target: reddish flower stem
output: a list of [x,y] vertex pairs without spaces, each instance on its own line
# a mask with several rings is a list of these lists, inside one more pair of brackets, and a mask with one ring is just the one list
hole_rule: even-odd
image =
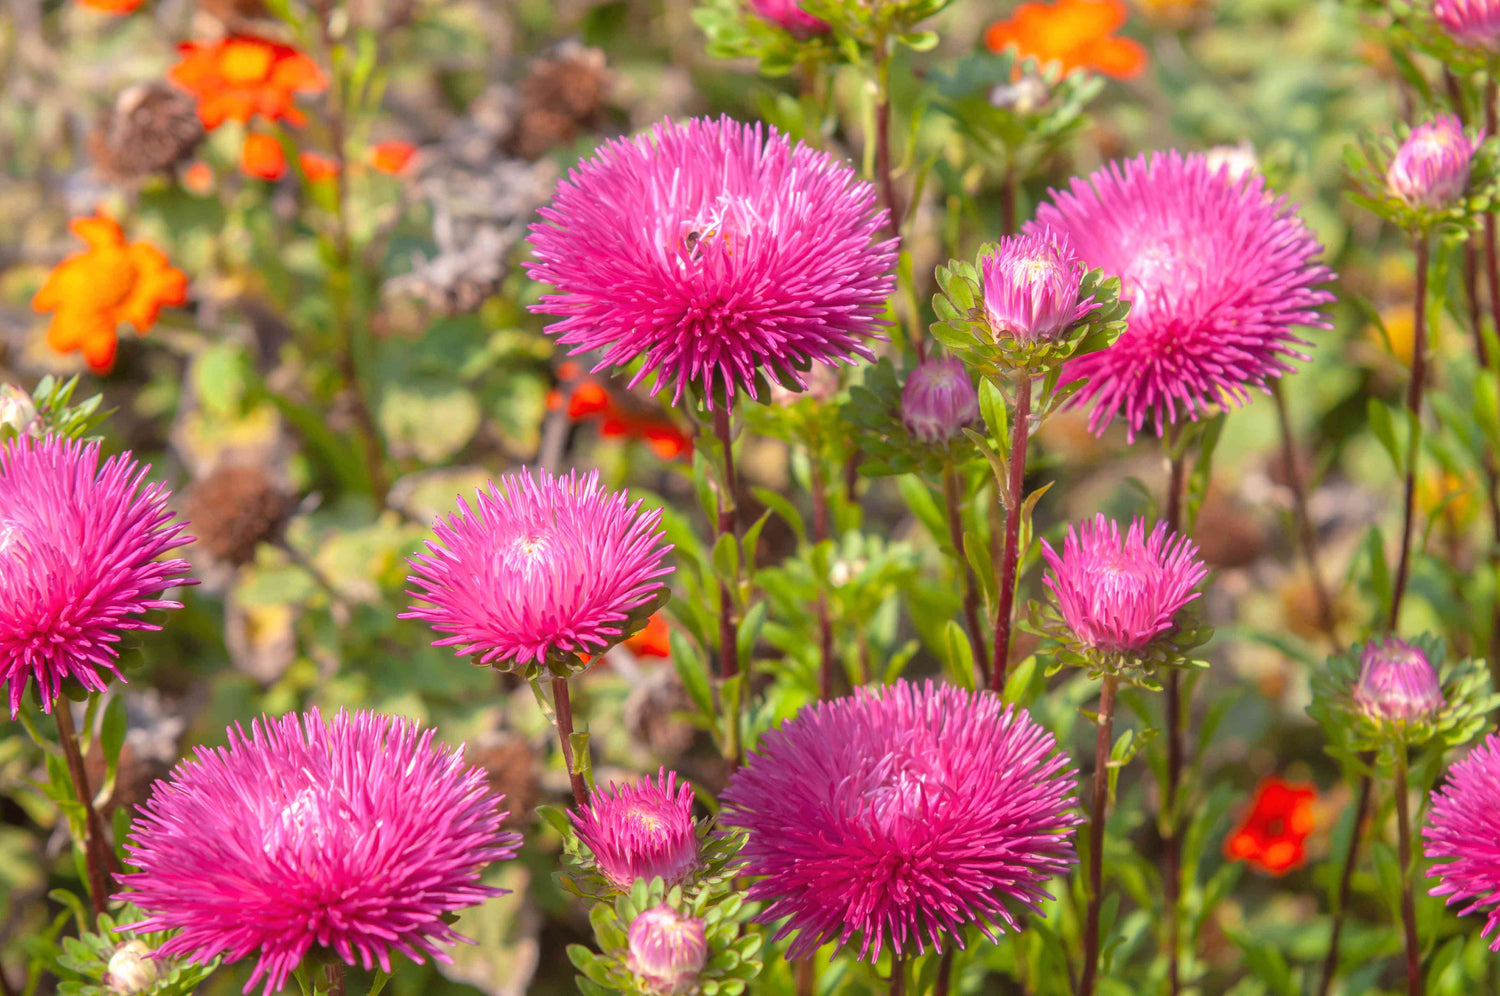
[[105,912],[109,893],[110,874],[118,867],[107,844],[104,824],[95,807],[84,761],[78,742],[69,702],[65,698],[54,702],[53,712],[76,799],[84,811],[85,821],[84,846],[92,909],[96,916]]
[[950,945],[944,949],[940,959],[937,976],[934,988],[934,996],[948,996],[950,989],[954,958],[954,948]]
[[1368,816],[1372,793],[1372,779],[1366,775],[1360,781],[1354,819],[1348,851],[1345,856],[1339,884],[1337,906],[1333,914],[1329,946],[1324,962],[1318,996],[1327,996],[1337,972],[1341,933],[1352,888],[1352,878],[1358,862],[1358,854],[1364,824]]
[[556,721],[563,755],[568,772],[575,802],[580,808],[589,802],[589,792],[587,784],[577,769],[572,742],[574,727],[569,688],[566,678],[554,677],[552,683]]
[[[834,678],[836,671],[833,635],[826,590],[820,590],[817,598],[816,609],[819,637],[820,667],[819,697],[825,701],[833,697]],[[813,517],[813,530],[814,542],[819,544],[830,537],[829,514],[826,485],[821,457],[813,447],[809,447]]]
[[1011,441],[1004,544],[1001,561],[1001,573],[998,593],[990,688],[997,693],[1003,692],[1010,647],[1019,555],[1019,533],[1029,430],[1031,394],[1031,379],[1029,371],[1023,371],[1017,379]]
[[980,621],[978,586],[976,575],[965,553],[964,547],[958,476],[950,462],[944,469],[943,476],[944,493],[950,540],[953,544],[964,581],[963,610],[980,686],[984,683],[984,661],[988,658],[984,632]]
[[[736,498],[738,486],[732,446],[731,413],[732,398],[713,410],[714,431],[723,451],[723,476],[717,526],[719,535],[732,537],[738,545],[737,512]],[[741,674],[738,647],[738,617],[734,587],[738,585],[738,571],[735,579],[719,579],[720,595],[720,679],[726,681]],[[726,717],[725,756],[731,766],[738,766],[741,753],[739,729],[742,704],[748,691],[748,682],[744,682],[736,696],[734,715]]]
[[1417,931],[1412,880],[1412,851],[1406,749],[1404,744],[1397,744],[1394,768],[1394,788],[1397,818],[1398,842],[1398,857],[1401,873],[1401,911],[1405,945],[1407,976],[1409,996],[1422,996],[1423,990],[1420,942]]
[[1078,996],[1093,996],[1098,969],[1100,940],[1099,925],[1102,903],[1102,878],[1103,844],[1107,821],[1108,785],[1108,769],[1113,740],[1112,733],[1118,678],[1107,674],[1102,681],[1099,702],[1089,832],[1088,902],[1083,930],[1084,958]]
[[1409,578],[1415,511],[1415,497],[1421,435],[1420,421],[1426,375],[1426,302],[1429,250],[1428,239],[1425,234],[1415,238],[1416,270],[1412,367],[1407,396],[1407,406],[1410,417],[1409,447],[1404,487],[1403,519],[1400,552],[1387,628],[1394,632],[1398,626],[1400,609]]
[[[1180,989],[1179,975],[1181,862],[1177,806],[1184,759],[1183,700],[1180,672],[1174,667],[1167,672],[1164,692],[1167,741],[1167,775],[1164,798],[1166,814],[1163,847],[1165,897],[1167,910],[1168,981],[1170,996],[1176,996]],[[1183,505],[1186,481],[1186,455],[1179,453],[1171,456],[1166,506],[1167,529],[1182,534],[1184,524]],[[1174,432],[1171,443],[1175,448],[1176,436]]]

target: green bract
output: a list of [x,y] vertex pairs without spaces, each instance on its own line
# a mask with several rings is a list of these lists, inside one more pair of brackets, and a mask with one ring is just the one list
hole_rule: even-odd
[[[713,818],[707,818],[697,823],[698,861],[687,880],[674,888],[691,898],[720,896],[732,891],[734,878],[744,865],[737,856],[743,843],[743,834],[715,831]],[[553,874],[560,887],[573,894],[600,903],[619,893],[599,872],[593,855],[580,839],[567,813],[554,806],[539,806],[537,814],[563,837],[563,867]],[[650,884],[665,888],[663,880],[659,877]]]
[[1078,641],[1052,603],[1033,600],[1029,603],[1027,618],[1021,628],[1050,639],[1057,645],[1046,673],[1050,676],[1067,667],[1083,668],[1094,680],[1108,674],[1130,684],[1155,691],[1162,689],[1155,677],[1160,668],[1203,669],[1210,667],[1208,662],[1192,655],[1212,637],[1214,630],[1200,621],[1200,599],[1178,611],[1173,629],[1158,636],[1143,648],[1129,652],[1101,650]]
[[[138,940],[154,951],[172,936],[166,932],[137,934],[124,929],[130,922],[140,919],[135,907],[127,907],[115,917],[100,913],[96,931],[62,939],[62,951],[57,960],[58,966],[66,971],[57,985],[58,996],[119,996],[119,990],[113,987],[109,978],[109,964],[116,951],[125,944]],[[132,996],[189,996],[220,965],[217,958],[202,966],[179,959],[155,959],[155,977],[147,987],[132,989]]]
[[1450,205],[1439,209],[1410,205],[1388,189],[1386,173],[1396,153],[1413,130],[1409,125],[1398,123],[1394,134],[1378,136],[1368,133],[1362,134],[1357,144],[1345,149],[1345,163],[1353,185],[1350,198],[1392,224],[1410,233],[1464,239],[1476,230],[1482,218],[1493,209],[1500,194],[1500,138],[1489,136],[1473,154],[1466,193]]

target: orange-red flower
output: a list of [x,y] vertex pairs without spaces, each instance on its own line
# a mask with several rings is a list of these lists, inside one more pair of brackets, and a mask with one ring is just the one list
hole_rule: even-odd
[[246,175],[256,178],[273,181],[280,179],[286,173],[287,163],[285,154],[280,142],[272,136],[260,133],[250,133],[245,136],[241,158],[241,169]]
[[213,129],[229,120],[247,122],[256,116],[298,125],[306,120],[294,104],[295,94],[321,92],[327,84],[324,75],[310,58],[290,46],[243,34],[208,43],[185,42],[179,47],[183,58],[169,73],[170,79],[198,97],[198,115],[206,128]]
[[624,641],[624,645],[638,658],[654,657],[666,659],[670,657],[669,625],[663,615],[658,612],[649,618],[645,627]]
[[100,373],[111,369],[116,355],[119,323],[127,322],[143,335],[154,324],[163,306],[182,304],[186,300],[187,282],[185,274],[169,265],[166,255],[145,242],[127,243],[119,224],[105,216],[74,218],[69,229],[87,244],[88,249],[69,257],[55,267],[33,299],[32,306],[37,313],[53,313],[48,332],[48,344],[61,353],[81,351],[91,368]]
[[392,175],[400,174],[409,166],[417,151],[416,146],[409,142],[398,140],[391,140],[377,143],[370,148],[370,164],[376,171]]
[[190,165],[181,173],[181,184],[190,192],[198,196],[205,196],[212,191],[215,179],[212,167],[202,160],[197,160]]
[[1146,52],[1135,40],[1113,36],[1126,20],[1126,10],[1122,0],[1058,0],[1054,3],[1026,2],[1017,7],[1009,19],[992,24],[984,36],[987,47],[996,54],[1013,45],[1022,58],[1033,57],[1043,64],[1058,62],[1063,73],[1082,68],[1123,79],[1132,78],[1140,74],[1146,66]]
[[340,172],[339,164],[335,159],[315,152],[303,152],[298,155],[299,166],[307,180],[311,182],[317,182],[331,180],[337,177]]
[[1249,863],[1273,875],[1279,876],[1302,866],[1306,859],[1306,840],[1315,828],[1316,789],[1311,785],[1286,782],[1278,777],[1269,777],[1261,783],[1240,825],[1225,841],[1224,850],[1228,858]]
[[601,437],[630,439],[643,442],[662,460],[672,460],[692,452],[692,438],[682,431],[674,420],[664,414],[641,413],[629,410],[616,399],[602,383],[591,378],[582,377],[575,364],[570,361],[559,367],[559,375],[565,383],[564,389],[550,392],[547,401],[549,411],[565,410],[572,421],[596,421]]
[[111,14],[127,14],[132,12],[140,6],[143,0],[78,0],[80,6]]

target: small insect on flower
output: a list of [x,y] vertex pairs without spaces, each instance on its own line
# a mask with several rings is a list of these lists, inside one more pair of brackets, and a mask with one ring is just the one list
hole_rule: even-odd
[[81,352],[91,369],[102,374],[113,368],[118,348],[118,327],[125,322],[143,336],[155,323],[163,307],[183,304],[187,298],[187,277],[171,266],[163,252],[144,242],[128,243],[120,226],[111,218],[96,216],[73,219],[68,228],[89,247],[84,251],[68,257],[56,266],[33,298],[32,307],[38,313],[52,313],[47,335],[48,344],[59,353]]
[[749,0],[751,6],[760,17],[786,30],[798,38],[805,38],[826,32],[830,29],[827,23],[801,9],[799,0]]
[[1472,158],[1481,143],[1482,135],[1472,139],[1465,135],[1462,124],[1455,114],[1439,114],[1430,121],[1416,126],[1393,157],[1386,174],[1387,185],[1392,193],[1410,206],[1437,209],[1448,207],[1463,194],[1468,184]]
[[1208,573],[1192,540],[1170,532],[1161,521],[1147,534],[1143,517],[1136,517],[1122,536],[1119,524],[1101,515],[1068,529],[1060,555],[1044,538],[1042,547],[1049,569],[1042,583],[1052,593],[1066,625],[1078,642],[1087,648],[1113,654],[1129,654],[1143,651],[1152,641],[1173,628],[1176,613],[1199,596],[1196,587]]
[[995,340],[1012,339],[1027,343],[1056,339],[1070,325],[1079,321],[1097,306],[1091,300],[1079,302],[1079,294],[1085,271],[1066,238],[1043,230],[1038,233],[1024,233],[1001,239],[994,252],[981,258],[985,314]]
[[1495,0],[1433,0],[1432,9],[1437,22],[1452,39],[1462,45],[1492,54],[1500,54],[1500,3]]
[[1481,936],[1491,939],[1490,950],[1500,952],[1500,735],[1491,734],[1462,760],[1450,767],[1446,784],[1432,793],[1429,820],[1423,831],[1425,855],[1432,864],[1426,874],[1439,880],[1430,895],[1447,897],[1447,905],[1461,905],[1459,916],[1482,913],[1487,917]]
[[683,915],[663,903],[636,916],[628,928],[627,968],[642,982],[643,991],[661,996],[679,996],[692,990],[707,961],[708,949],[704,922],[699,918]]
[[138,464],[128,452],[100,462],[99,444],[48,437],[40,439],[22,436],[0,445],[0,674],[6,686],[12,719],[18,714],[23,694],[33,682],[44,711],[50,712],[64,682],[72,679],[92,691],[104,691],[110,677],[121,677],[116,662],[123,632],[161,628],[141,617],[153,610],[182,608],[181,603],[159,597],[169,588],[196,583],[185,575],[190,565],[183,559],[160,560],[162,555],[190,542],[168,508],[169,492],[161,483],[146,484],[147,467]]
[[909,373],[901,395],[901,411],[903,421],[911,435],[924,442],[934,444],[946,443],[960,435],[963,428],[976,422],[980,416],[978,396],[967,368],[961,360],[952,357],[926,360]]
[[129,862],[139,870],[119,877],[127,890],[118,898],[138,905],[148,916],[128,926],[134,932],[175,931],[157,952],[160,957],[182,956],[203,965],[222,955],[229,961],[257,957],[245,993],[263,982],[267,995],[283,988],[289,975],[311,954],[390,972],[394,955],[449,961],[445,948],[464,939],[450,927],[451,914],[505,892],[479,881],[485,866],[514,856],[522,838],[500,829],[506,814],[478,768],[408,720],[367,712],[340,712],[330,721],[316,711],[254,721],[248,736],[238,725],[229,730],[226,748],[200,748],[157,786],[132,828]]
[[1322,248],[1285,199],[1271,193],[1258,172],[1236,176],[1201,155],[1169,151],[1109,165],[1052,193],[1027,231],[1049,230],[1066,236],[1085,265],[1121,279],[1120,297],[1131,304],[1126,331],[1108,348],[1078,357],[1065,367],[1065,378],[1085,381],[1072,402],[1092,406],[1090,428],[1101,435],[1116,416],[1123,416],[1131,440],[1149,421],[1158,433],[1184,417],[1194,419],[1209,408],[1245,403],[1251,390],[1294,369],[1288,360],[1304,359],[1295,326],[1328,327],[1317,309],[1334,298],[1317,286],[1333,278],[1331,270],[1315,261]]
[[1353,701],[1357,709],[1373,719],[1401,722],[1418,722],[1431,719],[1445,704],[1437,673],[1420,648],[1395,638],[1388,639],[1372,642],[1362,651],[1359,676],[1353,691]]
[[677,782],[675,774],[662,770],[654,781],[648,777],[633,785],[610,784],[607,788],[597,789],[574,816],[578,836],[593,854],[595,865],[601,876],[616,890],[628,893],[635,881],[662,878],[668,887],[683,883],[698,864],[698,838],[692,812],[693,794],[691,784]]
[[868,341],[881,333],[886,300],[892,291],[895,241],[876,241],[886,214],[876,206],[874,190],[846,162],[762,127],[724,119],[659,123],[650,133],[606,143],[559,182],[555,198],[531,229],[531,278],[557,288],[533,309],[562,317],[549,330],[575,353],[602,350],[596,371],[642,361],[629,385],[654,377],[653,390],[670,387],[674,403],[689,389],[711,406],[725,402],[741,389],[759,401],[769,396],[768,380],[801,385],[812,362],[833,366],[871,355]]
[[461,497],[457,514],[435,524],[436,540],[427,542],[427,553],[411,557],[414,605],[401,617],[424,620],[444,636],[432,645],[454,647],[458,656],[474,656],[476,663],[532,675],[548,667],[560,677],[582,668],[581,655],[597,656],[641,628],[669,594],[662,580],[671,570],[661,562],[672,547],[662,544],[661,510],[642,511],[641,501],[631,503],[626,493],[605,491],[596,472],[556,477],[544,471],[519,471],[477,493],[473,508]]
[[1316,827],[1315,806],[1318,797],[1315,788],[1309,785],[1291,783],[1272,776],[1261,783],[1240,825],[1224,842],[1225,857],[1248,863],[1275,876],[1280,876],[1301,867],[1306,862],[1306,841]]
[[794,934],[787,956],[804,959],[828,942],[846,943],[857,936],[859,958],[876,958],[888,946],[898,955],[962,944],[971,925],[992,939],[1000,931],[1019,929],[1019,910],[1035,910],[1047,896],[1047,883],[1074,863],[1074,774],[1052,736],[1021,710],[1001,704],[997,696],[946,686],[899,681],[890,687],[857,690],[852,697],[813,704],[761,738],[759,750],[733,775],[723,797],[722,823],[749,833],[740,855],[754,881],[749,898],[768,903],[758,918],[765,923],[780,923],[775,940]]
[[214,42],[186,42],[179,46],[181,61],[169,71],[169,78],[198,99],[198,115],[204,127],[211,130],[230,120],[245,123],[256,117],[300,126],[306,119],[294,103],[296,95],[319,93],[328,85],[325,76],[309,57],[288,45],[249,35],[234,35]]

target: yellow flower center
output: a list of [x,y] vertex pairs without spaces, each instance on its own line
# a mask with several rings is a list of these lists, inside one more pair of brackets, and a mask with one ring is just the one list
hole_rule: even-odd
[[274,53],[270,48],[258,42],[239,40],[226,43],[219,60],[219,70],[225,81],[233,85],[245,86],[264,82],[270,73],[274,59]]

